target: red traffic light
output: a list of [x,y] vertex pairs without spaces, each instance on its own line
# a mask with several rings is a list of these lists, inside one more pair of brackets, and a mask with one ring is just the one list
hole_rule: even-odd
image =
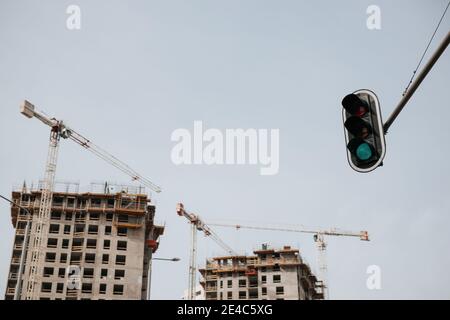
[[369,111],[369,109],[366,103],[360,99],[357,95],[353,94],[348,94],[350,95],[345,96],[343,100],[342,99],[342,104],[344,108],[347,112],[353,116],[362,117]]

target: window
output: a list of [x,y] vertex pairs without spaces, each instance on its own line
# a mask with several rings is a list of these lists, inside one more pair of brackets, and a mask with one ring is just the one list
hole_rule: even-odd
[[54,220],[60,220],[61,218],[61,212],[51,212],[51,219]]
[[57,283],[57,287],[56,292],[59,293],[63,293],[64,288],[64,284],[62,283]]
[[126,256],[122,255],[117,255],[116,258],[116,265],[125,265],[126,263]]
[[106,278],[108,273],[108,269],[101,269],[101,278]]
[[275,264],[273,268],[273,271],[280,271],[280,266],[277,264]]
[[66,271],[65,268],[59,268],[58,273],[58,277],[60,278],[64,278],[65,276]]
[[120,236],[127,236],[127,228],[118,228],[117,231],[117,235]]
[[284,293],[284,287],[276,287],[276,294],[279,295],[283,295]]
[[100,294],[106,294],[107,285],[105,284],[100,284],[99,291]]
[[256,275],[252,276],[251,275],[248,279],[249,281],[248,286],[252,288],[253,288],[258,286],[258,279]]
[[227,283],[227,287],[230,288],[232,287],[232,280],[228,280]]
[[94,235],[98,234],[98,226],[96,225],[89,225],[88,230],[88,234],[92,234]]
[[81,252],[73,252],[71,253],[70,262],[71,264],[75,264],[77,265],[81,264],[82,254]]
[[63,239],[62,244],[62,248],[64,249],[68,249],[69,245],[69,239]]
[[281,281],[281,275],[273,275],[273,283],[280,283]]
[[91,206],[94,207],[100,207],[102,202],[102,200],[101,199],[97,199],[93,198],[95,199],[91,199]]
[[92,293],[92,283],[83,283],[82,286],[82,293]]
[[90,213],[89,218],[89,219],[94,221],[99,220],[99,214],[97,213]]
[[104,240],[103,248],[106,249],[110,249],[110,240]]
[[86,206],[86,199],[79,199],[78,204],[79,204],[79,208],[85,208]]
[[53,199],[53,206],[57,206],[59,207],[63,205],[64,199],[63,197],[56,197],[56,195]]
[[109,262],[109,254],[103,254],[102,261],[103,264],[108,264]]
[[111,226],[105,226],[105,235],[111,235]]
[[51,224],[50,226],[49,233],[54,234],[58,234],[59,232],[59,228],[60,228],[59,224]]
[[264,285],[267,281],[267,276],[265,275],[261,277],[261,281]]
[[41,288],[41,292],[46,293],[50,293],[52,289],[52,283],[47,282],[43,282]]
[[70,234],[71,230],[71,226],[69,225],[65,225],[64,228],[64,234]]
[[246,287],[246,280],[239,280],[239,287]]
[[94,276],[94,269],[92,268],[84,268],[83,277],[86,278],[93,278]]
[[61,253],[60,258],[60,263],[66,263],[67,261],[67,254],[65,253]]
[[84,224],[76,224],[75,227],[74,233],[78,233],[79,234],[84,232],[85,226]]
[[113,294],[116,295],[123,295],[123,291],[124,287],[123,285],[114,285],[113,290]]
[[246,299],[246,291],[239,291],[239,299]]
[[117,250],[121,250],[123,251],[127,249],[127,242],[125,241],[118,241],[117,244]]
[[125,215],[122,214],[118,215],[118,222],[122,222],[127,223],[128,221],[128,215]]
[[[75,198],[67,198],[67,207],[74,208],[75,206]],[[67,213],[66,215],[66,221],[67,219]]]
[[97,244],[97,240],[95,239],[87,239],[87,243],[86,247],[89,249],[96,249]]
[[262,267],[261,270],[261,272],[266,272],[267,270],[267,268],[266,267]]
[[258,289],[256,288],[252,288],[254,289],[250,289],[248,293],[249,295],[249,299],[258,299]]
[[109,199],[108,198],[107,203],[108,208],[114,208],[115,204],[115,200],[113,199]]
[[113,214],[112,213],[108,213],[107,215],[106,213],[106,221],[112,221],[113,219]]
[[115,280],[122,280],[120,279],[125,277],[125,270],[115,270]]
[[220,288],[223,288],[223,281],[221,279],[220,284]]
[[85,258],[85,262],[88,263],[95,263],[95,254],[93,253],[86,253]]
[[56,253],[48,252],[47,252],[45,257],[45,261],[48,262],[55,262],[56,257]]
[[58,239],[54,238],[48,238],[47,245],[48,248],[56,248],[58,243]]
[[228,291],[227,294],[227,299],[230,300],[232,299],[232,291]]
[[262,295],[267,295],[267,288],[266,287],[262,287]]
[[54,268],[46,267],[45,267],[43,271],[43,275],[44,277],[48,277],[53,276],[54,272]]
[[82,238],[74,238],[72,242],[72,251],[82,251],[83,243],[84,243],[84,239]]

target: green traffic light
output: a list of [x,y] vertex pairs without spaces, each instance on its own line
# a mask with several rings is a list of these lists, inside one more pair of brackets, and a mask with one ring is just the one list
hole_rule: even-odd
[[359,159],[364,161],[370,159],[372,156],[372,150],[368,144],[364,142],[357,147],[356,151],[356,155]]

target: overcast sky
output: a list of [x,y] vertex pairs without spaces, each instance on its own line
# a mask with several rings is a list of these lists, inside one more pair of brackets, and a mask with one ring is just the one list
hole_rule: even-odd
[[[45,1],[1,0],[0,5],[0,193],[9,196],[14,185],[38,180],[43,176],[48,144],[49,129],[35,119],[29,120],[18,113],[21,100],[28,99],[48,114],[67,121],[69,125],[132,166],[163,187],[163,193],[154,196],[157,206],[157,221],[167,225],[157,257],[181,257],[180,263],[154,261],[152,297],[156,299],[179,299],[188,285],[189,224],[175,213],[175,204],[180,201],[207,220],[267,224],[299,224],[369,231],[371,242],[362,242],[355,238],[328,238],[328,258],[331,299],[450,298],[450,196],[450,142],[448,89],[450,77],[450,52],[444,54],[391,128],[386,138],[387,150],[384,166],[368,174],[359,174],[350,169],[346,158],[340,103],[343,96],[359,88],[369,88],[378,94],[385,120],[397,103],[446,5],[447,1],[277,1],[246,0],[210,1],[104,1]],[[235,128],[280,129],[280,169],[277,175],[261,176],[256,165],[174,165],[169,157],[174,144],[169,137],[178,128],[193,130],[194,120],[201,120],[206,128],[231,129]],[[109,180],[129,183],[129,178],[70,141],[62,141],[57,172],[58,180],[79,180],[83,186],[93,181]],[[237,251],[249,253],[262,243],[296,246],[316,271],[316,252],[312,236],[280,232],[238,231],[215,228],[220,237]],[[4,295],[14,233],[8,203],[0,202],[0,297]],[[203,265],[205,257],[224,253],[212,240],[199,235],[199,263]],[[381,267],[381,290],[367,290],[366,270],[371,264]],[[81,30],[68,30],[66,9],[71,3],[81,7]],[[373,3],[381,8],[381,30],[368,30],[366,8]],[[450,27],[448,12],[426,57],[431,54]]]

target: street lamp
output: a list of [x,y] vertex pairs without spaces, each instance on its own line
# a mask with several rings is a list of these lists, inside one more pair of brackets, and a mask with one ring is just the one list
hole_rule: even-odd
[[153,260],[167,261],[176,262],[180,261],[180,258],[176,257],[172,258],[153,258]]
[[159,257],[154,258],[152,257],[152,253],[150,252],[149,266],[148,275],[147,297],[147,300],[150,300],[151,286],[152,267],[152,260],[166,261],[173,262],[177,262],[181,260],[181,259],[177,257],[171,258],[157,258]]

